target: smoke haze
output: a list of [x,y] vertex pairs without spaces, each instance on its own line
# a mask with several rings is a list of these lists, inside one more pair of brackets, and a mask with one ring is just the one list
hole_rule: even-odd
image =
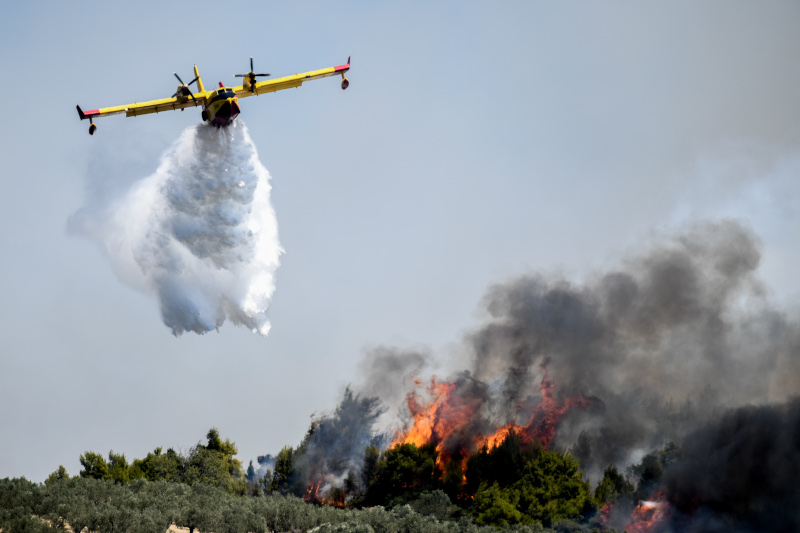
[[271,326],[266,312],[275,287],[275,274],[282,251],[278,238],[276,217],[270,201],[269,173],[260,161],[255,147],[243,122],[238,121],[228,128],[217,129],[203,125],[189,126],[163,156],[155,173],[135,184],[124,196],[104,205],[84,207],[70,219],[70,229],[91,239],[106,252],[118,277],[132,287],[155,295],[159,302],[163,322],[176,336],[189,331],[201,334],[218,328],[227,320],[266,336]]

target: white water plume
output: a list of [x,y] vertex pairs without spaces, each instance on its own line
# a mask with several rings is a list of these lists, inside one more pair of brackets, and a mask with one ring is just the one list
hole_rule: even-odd
[[135,184],[123,197],[98,209],[84,208],[71,219],[70,226],[99,244],[109,256],[115,271],[122,281],[137,289],[156,294],[159,301],[163,320],[176,336],[188,331],[203,333],[219,328],[227,319],[263,335],[269,333],[268,306],[275,287],[275,274],[282,251],[278,238],[276,217],[270,201],[269,173],[259,160],[256,149],[244,124],[240,121],[222,130],[199,124],[188,128],[163,156],[156,172]]

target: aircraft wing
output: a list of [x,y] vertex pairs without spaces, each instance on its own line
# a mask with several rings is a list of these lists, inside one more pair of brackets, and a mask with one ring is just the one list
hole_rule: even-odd
[[176,97],[156,100],[113,107],[101,108],[95,110],[83,111],[77,106],[78,113],[81,119],[88,119],[124,113],[128,117],[148,114],[199,106],[203,104],[206,96],[206,92],[193,94],[194,98],[189,97],[185,102]]
[[268,93],[280,91],[281,90],[300,87],[304,82],[336,75],[342,75],[350,69],[349,59],[347,64],[329,68],[258,82],[255,85],[255,91],[240,85],[233,88],[238,98],[241,98]]

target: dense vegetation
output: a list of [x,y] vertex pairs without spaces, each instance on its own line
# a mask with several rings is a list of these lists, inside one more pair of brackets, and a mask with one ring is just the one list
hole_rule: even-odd
[[[154,482],[138,479],[122,485],[112,481],[78,477],[71,479],[59,479],[42,486],[20,479],[0,481],[0,526],[5,531],[63,531],[66,522],[77,532],[84,528],[98,532],[164,533],[171,522],[179,526],[218,533],[284,531],[308,531],[318,528],[319,533],[398,533],[406,531],[441,533],[487,533],[494,528],[480,528],[466,519],[456,522],[441,522],[435,518],[422,516],[408,506],[401,506],[388,511],[380,507],[362,510],[310,505],[293,496],[272,495],[263,497],[240,497],[217,487],[200,484],[192,486],[180,483]],[[519,532],[542,531],[540,527]]]
[[445,492],[457,506],[456,514],[471,515],[479,525],[543,524],[549,526],[564,520],[587,521],[596,513],[596,504],[588,483],[584,480],[577,461],[568,454],[545,450],[540,446],[523,447],[521,438],[513,433],[494,449],[485,448],[467,459],[465,473],[459,461],[449,460],[443,473],[436,465],[438,453],[432,445],[418,447],[412,444],[403,444],[386,451],[383,460],[378,462],[363,497],[363,503],[392,507],[417,499],[423,494],[438,490]]
[[199,444],[184,454],[159,449],[129,463],[124,455],[109,452],[108,457],[89,451],[80,456],[82,471],[72,479],[62,465],[41,485],[18,479],[0,480],[0,527],[4,532],[62,530],[67,523],[76,531],[115,532],[163,532],[172,524],[205,532],[317,531],[321,533],[362,533],[437,532],[472,533],[507,528],[519,533],[539,531],[593,531],[601,527],[599,510],[608,503],[629,502],[644,496],[676,451],[673,447],[647,457],[628,473],[638,482],[636,488],[613,467],[609,467],[593,492],[571,454],[543,449],[540,445],[523,446],[522,440],[513,433],[495,449],[484,448],[465,460],[449,459],[443,467],[434,445],[401,444],[382,452],[375,446],[368,446],[359,472],[348,472],[342,486],[328,491],[324,496],[311,498],[302,465],[315,431],[314,424],[299,448],[285,447],[274,460],[274,470],[257,477],[252,462],[246,471],[234,456],[238,452],[234,443],[221,439],[216,429],[209,430],[206,445]]
[[[189,485],[203,484],[220,487],[234,494],[243,494],[247,491],[240,460],[233,458],[238,452],[237,446],[229,440],[222,441],[216,429],[212,429],[207,433],[208,445],[197,444],[187,455],[180,455],[170,448],[166,453],[162,453],[162,448],[157,448],[142,459],[136,459],[130,465],[124,454],[109,453],[107,461],[101,454],[89,451],[80,456],[81,470],[80,477],[111,480],[120,484],[139,479],[185,483]],[[47,481],[68,476],[61,465],[58,470],[49,476]]]

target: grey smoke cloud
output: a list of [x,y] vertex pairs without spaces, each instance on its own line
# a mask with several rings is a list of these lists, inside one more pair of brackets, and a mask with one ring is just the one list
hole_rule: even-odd
[[427,369],[431,363],[431,356],[429,352],[418,350],[405,350],[382,346],[370,350],[359,366],[363,376],[363,384],[361,389],[367,396],[380,396],[385,403],[392,405],[404,398],[408,389],[408,381],[419,376],[423,370]]
[[719,409],[751,402],[782,401],[796,391],[798,372],[789,370],[798,352],[796,319],[770,306],[764,295],[756,273],[760,260],[760,242],[751,232],[733,220],[699,223],[651,245],[645,252],[626,260],[620,270],[601,274],[580,285],[564,280],[531,275],[492,287],[483,302],[492,320],[468,336],[473,349],[472,369],[478,379],[501,381],[507,405],[535,394],[537,366],[548,357],[550,375],[562,397],[580,393],[601,399],[604,409],[570,413],[560,428],[556,445],[573,448],[586,469],[595,476],[608,464],[623,466],[638,453],[677,439]]
[[[482,405],[472,426],[477,433],[513,421],[525,423],[529,406],[538,404],[545,360],[557,400],[580,394],[591,399],[588,409],[571,409],[560,422],[554,446],[571,449],[591,477],[597,479],[608,464],[625,468],[650,450],[679,439],[728,408],[750,403],[783,402],[799,389],[800,326],[797,317],[769,302],[757,274],[761,258],[759,240],[750,230],[732,219],[688,224],[676,233],[660,235],[612,271],[598,273],[579,283],[553,276],[529,274],[490,287],[481,305],[487,312],[487,321],[466,335],[462,370],[451,381],[458,384],[457,395],[466,395],[479,384]],[[420,355],[382,347],[368,356],[367,391],[396,398],[404,365],[418,369]]]
[[375,423],[382,413],[378,397],[366,397],[355,394],[348,388],[333,413],[326,413],[315,419],[305,438],[297,450],[293,483],[298,483],[302,488],[312,484],[318,484],[319,496],[325,495],[332,486],[341,486],[346,476],[352,472],[356,478],[363,464],[365,447],[373,443],[380,442],[380,437],[375,437]]

